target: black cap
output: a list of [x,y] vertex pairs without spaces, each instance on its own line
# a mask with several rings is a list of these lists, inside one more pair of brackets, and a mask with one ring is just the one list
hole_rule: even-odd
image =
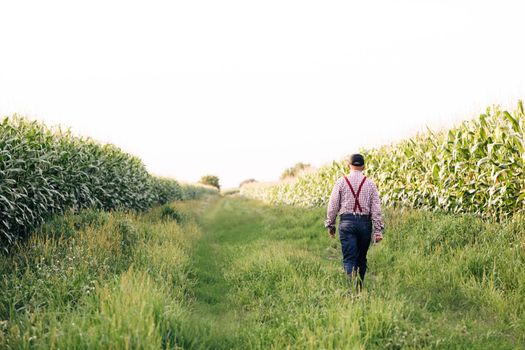
[[360,154],[352,154],[350,158],[350,161],[351,165],[358,166],[363,166],[364,164],[364,157]]

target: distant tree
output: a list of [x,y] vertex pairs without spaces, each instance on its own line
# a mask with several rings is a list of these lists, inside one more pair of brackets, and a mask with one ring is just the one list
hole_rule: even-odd
[[310,164],[307,164],[300,162],[291,167],[286,169],[282,174],[280,178],[282,180],[289,177],[293,177],[297,176],[300,171],[306,168],[310,167]]
[[258,182],[255,179],[251,178],[252,179],[248,179],[243,181],[239,184],[239,188],[243,186],[244,185],[251,183]]
[[199,182],[203,184],[208,185],[215,187],[219,190],[220,190],[219,178],[217,176],[213,175],[205,175],[203,176],[202,176]]

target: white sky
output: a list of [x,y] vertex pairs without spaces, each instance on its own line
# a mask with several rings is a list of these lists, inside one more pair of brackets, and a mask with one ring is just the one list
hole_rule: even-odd
[[208,173],[219,175],[223,187],[234,187],[243,179],[275,180],[285,168],[299,161],[320,165],[364,147],[375,146],[410,135],[426,126],[443,127],[459,120],[472,118],[493,102],[513,107],[519,98],[525,98],[525,1],[423,1],[308,1],[304,0],[226,1],[18,1],[0,1],[0,116],[17,112],[52,125],[59,123],[71,127],[76,133],[114,144],[142,158],[151,172],[193,182]]

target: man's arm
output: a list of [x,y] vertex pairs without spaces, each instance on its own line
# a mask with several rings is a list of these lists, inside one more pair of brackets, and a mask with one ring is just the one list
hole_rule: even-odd
[[327,216],[325,222],[325,227],[328,228],[335,233],[335,223],[337,215],[340,209],[340,181],[338,180],[335,184],[332,191],[329,202],[327,212]]
[[373,223],[374,229],[374,233],[381,235],[384,229],[384,223],[382,219],[381,210],[381,203],[378,190],[375,183],[371,182],[372,186],[371,197],[371,218]]

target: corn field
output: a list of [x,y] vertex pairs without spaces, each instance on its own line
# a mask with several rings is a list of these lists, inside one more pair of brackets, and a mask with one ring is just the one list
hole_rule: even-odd
[[174,200],[194,198],[205,192],[217,192],[210,188],[181,185],[176,180],[156,178],[149,174],[140,159],[124,152],[115,146],[108,144],[102,145],[88,138],[74,137],[69,130],[52,129],[35,121],[29,121],[16,115],[4,118],[0,125],[0,245],[5,246],[19,237],[24,236],[50,216],[70,210],[79,210],[84,208],[145,210],[155,204],[162,204]]
[[[490,107],[476,119],[466,121],[456,127],[446,131],[434,132],[430,130],[398,143],[361,151],[365,157],[367,175],[374,179],[381,193],[383,204],[389,206],[400,206],[461,213],[468,212],[491,217],[505,218],[525,208],[525,116],[523,102],[519,101],[516,109],[512,112],[504,111],[498,106]],[[275,204],[285,204],[312,207],[326,205],[335,181],[349,171],[348,162],[342,159],[322,168],[318,172],[301,176],[294,183],[267,185],[252,184],[241,187],[241,194]]]

